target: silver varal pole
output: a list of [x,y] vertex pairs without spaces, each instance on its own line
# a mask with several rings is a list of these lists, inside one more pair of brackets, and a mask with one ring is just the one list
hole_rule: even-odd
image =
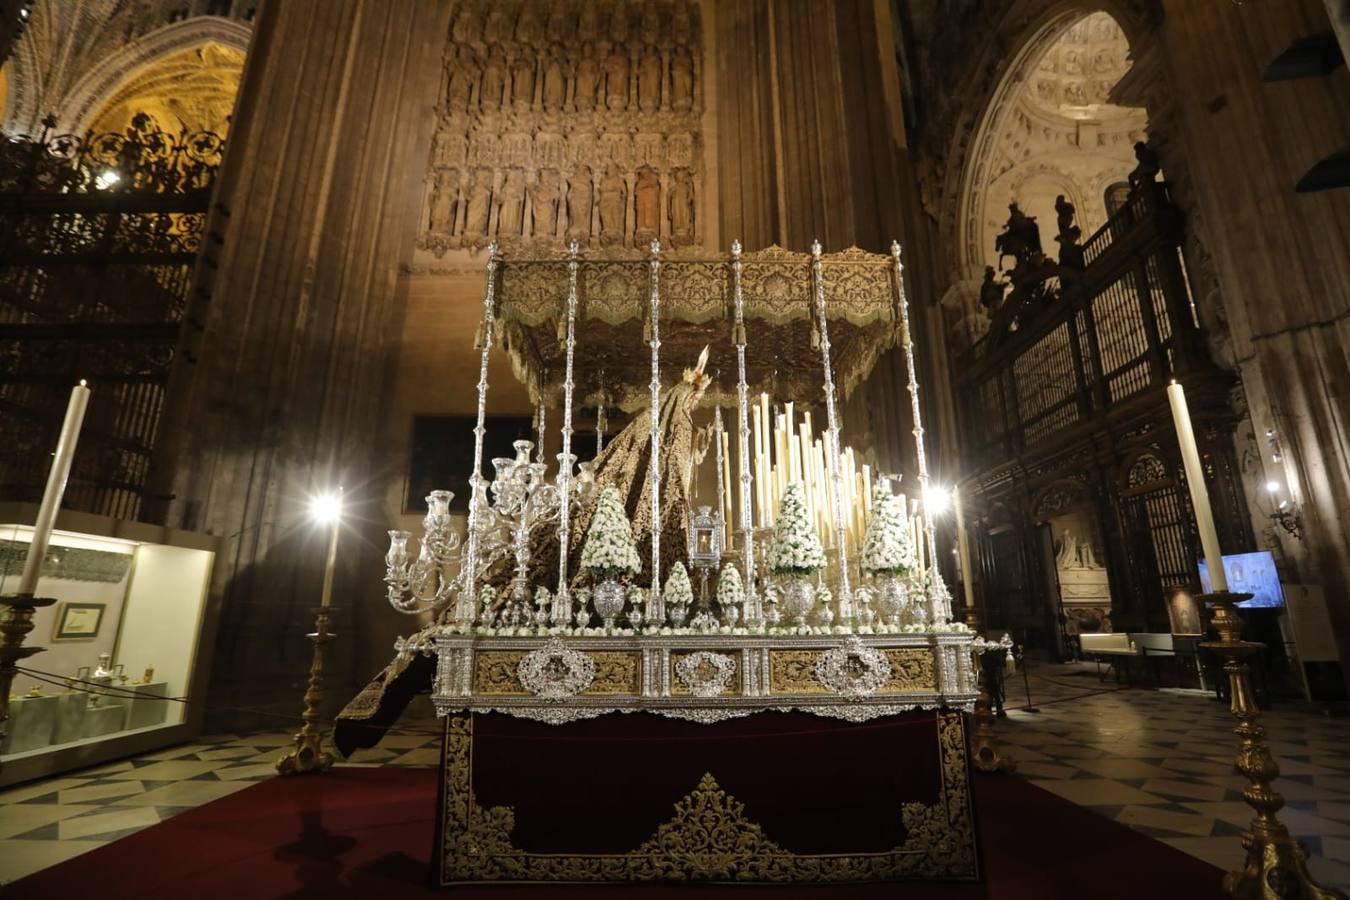
[[838,601],[840,622],[847,622],[853,618],[853,612],[846,542],[846,521],[842,485],[840,435],[840,422],[837,407],[832,369],[821,256],[822,248],[819,240],[812,243],[812,275],[816,315],[818,319],[824,378],[824,391],[828,423],[827,439],[830,447],[829,473],[833,490],[833,506],[840,573]]
[[604,390],[604,374],[601,370],[596,415],[596,457],[598,458],[603,451],[606,425],[606,398]]
[[749,456],[750,429],[748,422],[748,389],[746,365],[746,351],[747,339],[744,321],[744,300],[742,286],[743,263],[741,259],[742,247],[738,240],[731,246],[734,326],[733,339],[736,348],[738,372],[737,392],[739,445],[738,449],[739,519],[742,542],[742,560],[745,596],[745,622],[756,626],[763,618],[759,595],[756,589],[751,500],[751,472]]
[[650,481],[651,583],[645,620],[653,626],[665,623],[664,605],[661,595],[660,572],[660,546],[661,524],[660,499],[660,372],[659,353],[660,347],[659,314],[660,297],[659,286],[660,258],[660,241],[655,239],[650,244],[649,268],[650,272],[650,327],[651,369],[650,392]]
[[486,430],[485,422],[489,359],[494,333],[496,306],[496,277],[500,262],[497,243],[489,244],[489,254],[486,266],[486,285],[483,306],[483,316],[479,336],[480,362],[479,379],[477,385],[477,416],[476,420],[473,467],[469,481],[470,489],[468,509],[467,538],[461,575],[462,589],[456,603],[452,617],[455,624],[472,625],[476,611],[476,574],[478,543],[478,516],[481,502],[485,499],[486,482],[481,475],[483,447]]
[[565,625],[571,620],[572,608],[568,579],[568,568],[570,525],[570,506],[574,456],[571,452],[573,405],[575,332],[577,301],[578,244],[574,239],[569,245],[565,349],[565,368],[563,386],[563,417],[557,486],[559,494],[559,539],[560,543],[558,585],[553,599],[550,620],[553,625]]
[[[921,496],[923,520],[930,563],[933,567],[937,567],[937,561],[934,525],[928,500],[929,476],[926,459],[919,393],[907,299],[903,282],[903,269],[900,244],[893,241],[891,247],[895,288],[899,309],[900,340],[904,350],[907,373],[907,388],[910,394],[916,451],[916,458]],[[929,597],[931,617],[934,623],[946,623],[951,619],[950,600],[935,596],[930,590]]]

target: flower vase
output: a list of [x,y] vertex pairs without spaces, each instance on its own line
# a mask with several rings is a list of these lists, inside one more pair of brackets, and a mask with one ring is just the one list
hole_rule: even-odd
[[637,629],[641,627],[644,617],[641,605],[634,605],[630,610],[627,617],[629,623],[632,628]]
[[688,608],[686,605],[678,604],[669,607],[668,612],[671,624],[675,627],[682,627],[685,623],[688,612]]
[[826,628],[830,627],[835,618],[835,614],[828,602],[822,602],[816,612],[816,624],[822,627]]
[[813,583],[806,576],[793,576],[788,578],[782,593],[782,601],[783,611],[793,624],[800,627],[806,623],[806,619],[813,609],[816,591]]
[[592,596],[592,600],[596,613],[602,618],[605,629],[611,629],[618,617],[623,612],[626,601],[626,593],[622,585],[611,579],[607,579],[595,586]]
[[736,625],[738,621],[740,613],[738,606],[731,604],[727,604],[723,609],[724,624],[730,627]]
[[903,580],[895,576],[888,576],[881,579],[878,585],[878,610],[884,622],[891,625],[899,624],[908,599],[908,589]]
[[771,628],[777,627],[781,620],[781,615],[777,603],[770,599],[764,611],[763,616],[766,627]]

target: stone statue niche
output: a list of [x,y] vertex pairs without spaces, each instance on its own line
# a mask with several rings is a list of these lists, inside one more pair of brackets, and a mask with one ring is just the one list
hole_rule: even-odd
[[637,172],[637,180],[634,188],[635,206],[635,239],[639,245],[648,242],[659,234],[660,224],[660,198],[661,188],[655,172],[650,166],[644,166]]
[[668,246],[691,246],[699,242],[704,179],[701,87],[702,59],[700,6],[692,0],[604,4],[566,0],[531,0],[521,3],[454,0],[443,60],[418,247],[437,258],[452,250],[474,250],[496,239],[508,252],[512,244],[543,244],[556,249],[569,239],[612,247],[643,247],[655,237]]

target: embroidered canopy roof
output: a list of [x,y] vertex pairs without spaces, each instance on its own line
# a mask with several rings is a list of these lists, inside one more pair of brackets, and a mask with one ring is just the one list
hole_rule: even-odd
[[[603,257],[582,257],[579,267],[574,380],[581,403],[591,404],[603,388],[610,402],[630,411],[647,405],[651,367],[646,325],[652,284],[649,257],[643,251],[607,251]],[[747,379],[752,393],[767,391],[781,398],[817,402],[823,385],[822,359],[814,331],[812,255],[773,247],[741,255],[747,346]],[[705,345],[711,349],[706,370],[714,379],[706,395],[712,403],[734,404],[736,389],[731,257],[692,250],[662,253],[659,274],[662,383],[669,385],[684,368],[692,366]],[[516,373],[537,402],[540,386],[553,401],[560,395],[564,369],[568,263],[564,252],[551,257],[512,258],[509,253],[502,256],[498,288],[499,339],[509,354]],[[822,257],[822,274],[835,379],[843,397],[866,378],[879,356],[896,342],[898,298],[892,257],[852,248]]]

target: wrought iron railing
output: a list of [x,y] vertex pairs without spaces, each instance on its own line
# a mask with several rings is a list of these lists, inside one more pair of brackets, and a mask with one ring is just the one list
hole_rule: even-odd
[[966,451],[981,466],[1009,459],[1038,444],[1060,437],[1066,430],[1085,423],[1180,372],[1208,364],[1179,257],[1181,220],[1163,183],[1140,184],[1123,208],[1083,244],[1086,269],[1060,286],[1051,304],[1019,322],[1016,331],[985,337],[960,358],[956,367]]
[[139,517],[160,417],[196,261],[203,244],[207,209],[224,142],[212,132],[165,134],[146,116],[138,116],[123,134],[51,135],[0,138],[0,500],[37,500],[70,385],[83,377],[95,387],[66,497],[69,507],[122,518]]

